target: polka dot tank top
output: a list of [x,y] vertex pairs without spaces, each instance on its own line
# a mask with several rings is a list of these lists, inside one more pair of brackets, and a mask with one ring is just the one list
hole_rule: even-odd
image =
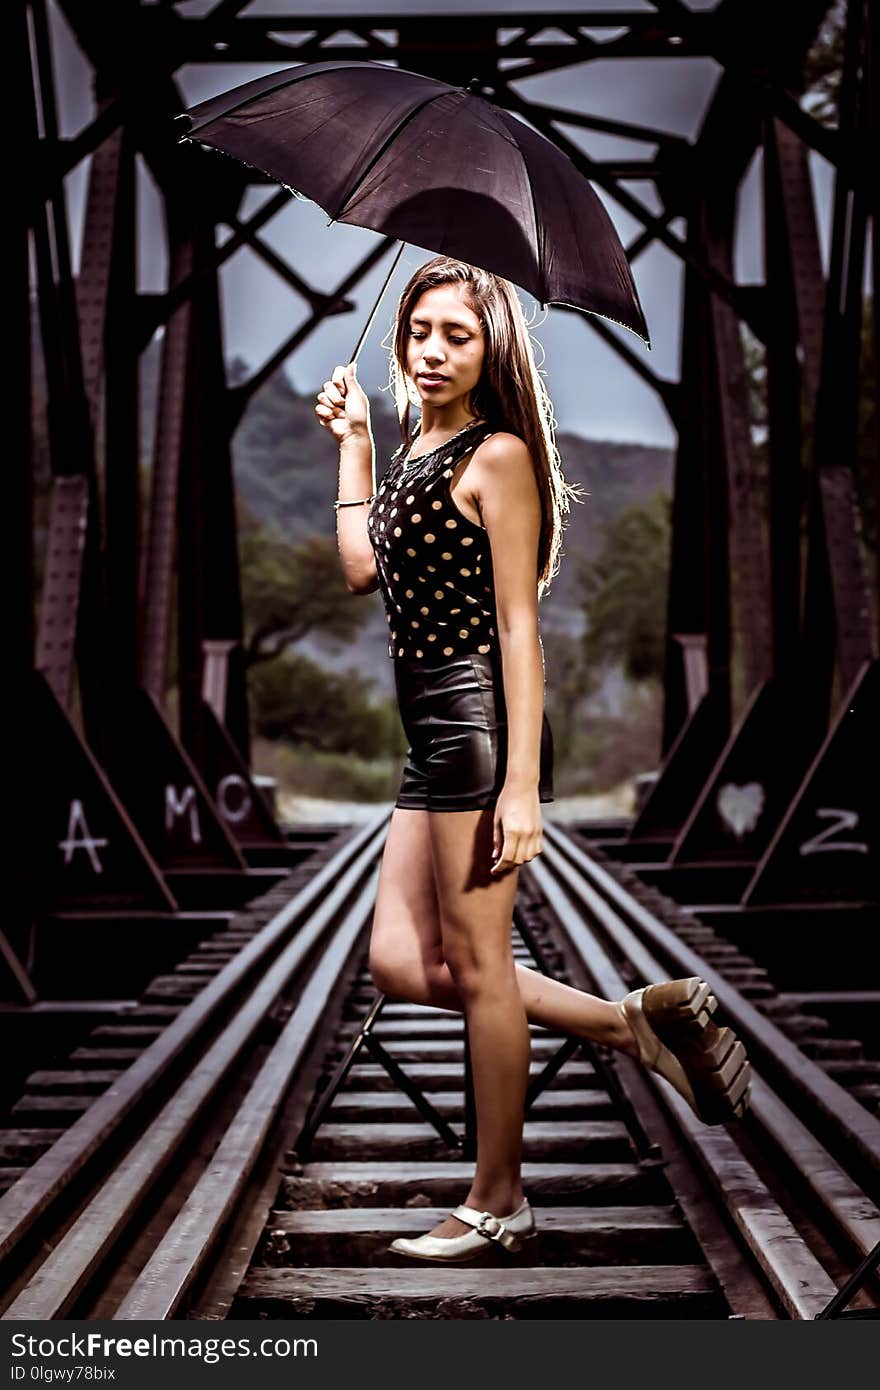
[[499,649],[491,552],[487,530],[464,515],[451,497],[450,488],[456,464],[492,433],[483,420],[474,422],[451,440],[405,465],[403,443],[393,456],[368,513],[368,533],[376,558],[377,574],[390,628],[388,657],[449,658],[466,653],[486,653]]

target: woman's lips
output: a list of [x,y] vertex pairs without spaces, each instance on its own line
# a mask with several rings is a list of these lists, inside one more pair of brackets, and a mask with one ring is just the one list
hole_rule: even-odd
[[427,387],[433,387],[447,384],[448,378],[442,377],[435,377],[420,375],[419,380],[421,384]]

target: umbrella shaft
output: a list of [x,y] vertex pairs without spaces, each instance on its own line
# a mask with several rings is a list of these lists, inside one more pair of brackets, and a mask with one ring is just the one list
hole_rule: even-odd
[[401,242],[397,254],[394,259],[387,276],[380,290],[372,310],[360,335],[350,361],[357,361],[360,351],[369,332],[383,297],[406,246],[406,242]]

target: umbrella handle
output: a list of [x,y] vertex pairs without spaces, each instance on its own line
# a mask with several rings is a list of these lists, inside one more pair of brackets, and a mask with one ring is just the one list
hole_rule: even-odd
[[406,242],[401,242],[400,246],[366,323],[361,333],[350,361],[357,361],[358,356],[374,320],[380,304],[406,246]]

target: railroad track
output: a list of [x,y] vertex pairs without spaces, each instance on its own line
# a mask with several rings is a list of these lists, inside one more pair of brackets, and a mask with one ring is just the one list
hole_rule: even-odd
[[[593,844],[588,831],[570,827],[574,840],[639,903],[670,926],[750,1002],[777,1025],[808,1056],[875,1115],[880,1115],[880,1059],[876,1054],[880,989],[851,987],[858,974],[850,965],[843,971],[834,968],[836,952],[828,946],[836,926],[833,910],[825,913],[824,950],[805,964],[797,907],[786,911],[781,920],[758,923],[754,912],[743,912],[737,904],[694,906],[677,901],[627,863],[607,852],[607,839],[600,848]],[[762,937],[765,948],[783,937],[788,950],[765,951],[771,963],[762,963],[746,950],[746,943]],[[868,934],[872,925],[866,912],[862,928]],[[828,987],[827,972],[834,983]]]
[[[506,1317],[724,1317],[809,1319],[819,1316],[880,1239],[880,1214],[873,1201],[880,1164],[880,1122],[728,979],[559,826],[546,825],[544,853],[524,870],[513,930],[517,956],[609,997],[666,975],[701,974],[718,995],[719,1012],[746,1041],[753,1063],[753,1106],[745,1121],[727,1128],[701,1126],[668,1085],[630,1061],[533,1028],[532,1090],[525,1131],[525,1182],[541,1232],[528,1256],[453,1269],[398,1260],[386,1250],[392,1236],[425,1231],[462,1197],[471,1174],[473,1133],[462,1083],[466,1042],[460,1016],[381,999],[366,973],[366,942],[388,809],[355,831],[297,890],[280,883],[275,913],[220,951],[208,950],[210,972],[177,972],[198,988],[167,1017],[148,1021],[155,1034],[127,1041],[136,1057],[75,1057],[78,1090],[66,1090],[61,1072],[29,1092],[52,1102],[20,1111],[44,1137],[0,1201],[3,1318]],[[850,1308],[869,1316],[880,1302],[870,1278]]]

